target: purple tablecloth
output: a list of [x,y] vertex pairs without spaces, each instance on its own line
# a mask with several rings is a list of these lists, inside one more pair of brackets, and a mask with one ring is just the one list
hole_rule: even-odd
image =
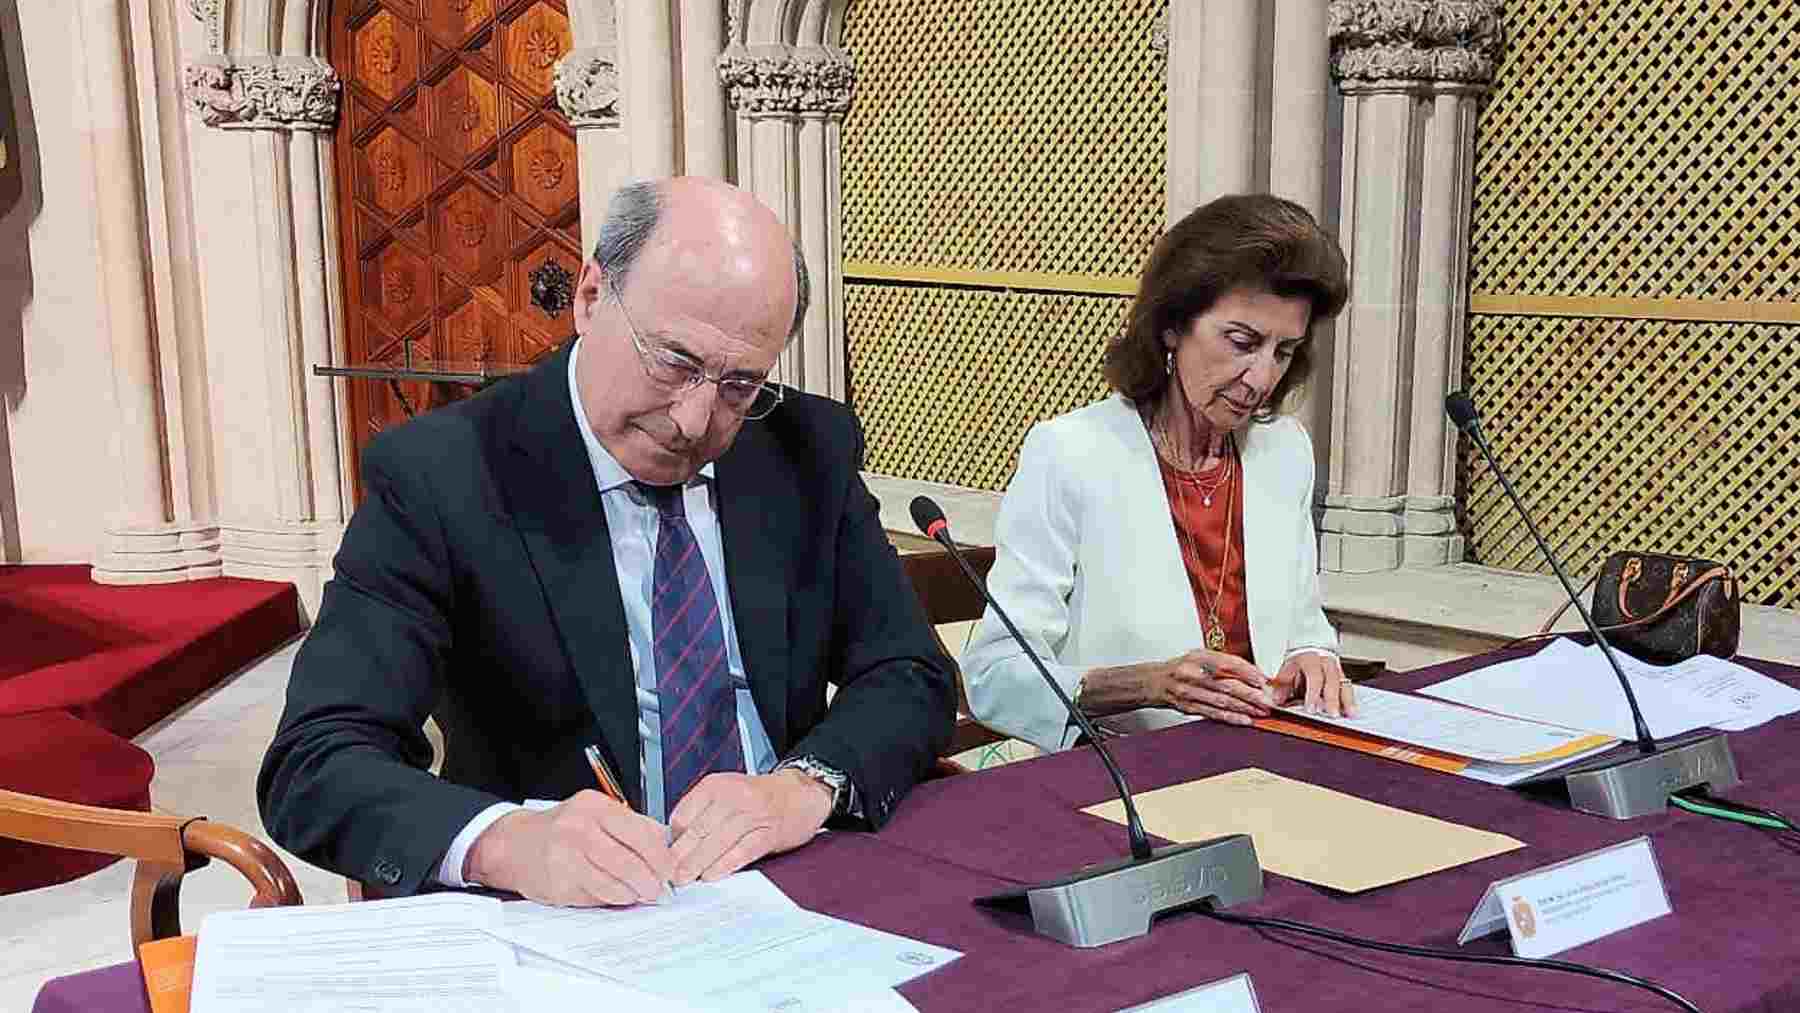
[[[1643,990],[1560,974],[1392,956],[1180,914],[1160,920],[1149,936],[1092,950],[1073,949],[1033,935],[1028,918],[978,909],[969,900],[1019,882],[1051,878],[1123,852],[1122,829],[1077,810],[1112,796],[1108,778],[1094,757],[1081,750],[921,785],[880,835],[832,834],[761,866],[796,901],[811,908],[963,951],[966,956],[901,988],[921,1010],[1111,1010],[1248,970],[1267,1011],[1649,1011],[1675,1008]],[[1553,796],[1511,791],[1306,741],[1212,723],[1198,723],[1117,742],[1117,756],[1135,790],[1143,791],[1251,765],[1376,801],[1515,836],[1528,848],[1353,897],[1268,874],[1263,900],[1239,909],[1393,941],[1449,946],[1489,882],[1641,835],[1651,836],[1675,913],[1561,955],[1659,980],[1711,1013],[1800,1011],[1800,939],[1785,924],[1800,893],[1800,844],[1783,836],[1675,811],[1622,824],[1572,812]],[[1732,797],[1792,813],[1800,808],[1800,753],[1791,746],[1797,716],[1730,737],[1745,782]],[[134,963],[46,983],[33,1013],[140,1013],[146,1009]],[[1417,688],[1501,657],[1489,654],[1385,679],[1388,688]],[[1747,661],[1766,674],[1800,686],[1800,669]],[[1503,938],[1473,942],[1466,952],[1508,953]]]

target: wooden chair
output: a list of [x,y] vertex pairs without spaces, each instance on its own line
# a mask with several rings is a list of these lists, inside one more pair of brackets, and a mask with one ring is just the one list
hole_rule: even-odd
[[[980,594],[968,581],[948,552],[937,549],[902,554],[902,563],[938,639],[939,647],[946,647],[934,628],[939,624],[979,620],[985,609],[985,602]],[[972,717],[960,671],[957,675],[957,716],[952,738],[943,755],[947,757],[1003,740],[1005,736],[981,724]],[[973,570],[985,578],[994,561],[996,551],[991,547],[972,547],[963,551]],[[940,757],[938,772],[942,774],[964,773],[966,768]]]
[[76,804],[0,789],[0,837],[50,846],[115,855],[137,861],[131,896],[131,931],[133,947],[150,940],[180,935],[178,896],[183,875],[206,865],[210,858],[220,858],[246,877],[254,891],[251,908],[302,904],[298,886],[284,861],[263,842],[233,827],[205,820]]

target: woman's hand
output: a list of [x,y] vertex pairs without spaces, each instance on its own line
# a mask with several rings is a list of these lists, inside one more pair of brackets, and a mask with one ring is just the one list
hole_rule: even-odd
[[1231,654],[1196,649],[1170,660],[1091,670],[1084,678],[1076,702],[1087,715],[1103,716],[1146,707],[1166,707],[1243,726],[1271,712],[1270,682],[1253,664]]
[[1322,711],[1331,716],[1355,717],[1354,693],[1351,681],[1344,676],[1337,657],[1325,653],[1308,652],[1289,656],[1272,682],[1273,701],[1278,707],[1303,696],[1305,708],[1314,712]]
[[1255,718],[1269,716],[1271,702],[1268,680],[1256,666],[1234,655],[1204,650],[1194,650],[1163,664],[1152,680],[1153,704],[1234,724],[1247,725]]

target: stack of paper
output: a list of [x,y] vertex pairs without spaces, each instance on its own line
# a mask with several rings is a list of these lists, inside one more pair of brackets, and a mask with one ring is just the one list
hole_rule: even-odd
[[[1317,734],[1285,717],[1258,721],[1259,727],[1355,749],[1494,784],[1510,785],[1523,781],[1543,771],[1603,751],[1616,743],[1615,738],[1367,686],[1356,688],[1356,717],[1335,717],[1307,712],[1299,704],[1283,708],[1282,714],[1345,730],[1349,735]],[[1403,743],[1412,749],[1398,748],[1391,743]]]
[[961,954],[804,910],[760,874],[749,871],[715,883],[683,887],[667,903],[620,909],[573,909],[452,894],[353,904],[220,912],[204,920],[193,974],[193,1013],[286,1013],[354,1009],[364,1013],[530,1013],[542,1010],[606,1008],[656,1011],[909,1011],[894,987],[957,958]]
[[[1630,711],[1615,674],[1597,647],[1585,647],[1560,637],[1532,656],[1492,665],[1430,687],[1423,692],[1458,703],[1627,739],[1636,737]],[[1668,667],[1652,666],[1618,650],[1614,650],[1653,735],[1660,738],[1708,727],[1729,731],[1746,729],[1800,710],[1800,691],[1738,664],[1703,654]]]
[[876,994],[900,984],[958,958],[959,953],[811,912],[793,903],[763,875],[753,872],[681,888],[668,903],[623,909],[559,908],[527,902],[508,903],[499,935],[530,956],[524,961],[608,979],[708,1010],[837,1010],[849,1002],[866,1003]]

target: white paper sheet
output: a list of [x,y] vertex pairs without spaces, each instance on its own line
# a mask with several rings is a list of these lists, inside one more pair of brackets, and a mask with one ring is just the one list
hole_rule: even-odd
[[1542,722],[1516,718],[1441,701],[1359,685],[1356,690],[1357,716],[1346,718],[1308,712],[1302,704],[1281,708],[1290,715],[1432,750],[1495,764],[1535,764],[1550,761],[1563,762],[1610,747],[1614,742],[1610,738]]
[[695,1013],[705,1008],[634,989],[612,980],[596,976],[581,976],[549,970],[539,966],[518,966],[506,969],[503,978],[504,989],[519,1013],[549,1013],[553,1011],[628,1010],[634,1013]]
[[190,1010],[194,1013],[504,1013],[513,1013],[501,980],[513,951],[490,933],[501,925],[502,907],[497,900],[466,895],[440,894],[423,897],[343,905],[320,905],[219,912],[207,916],[201,926]]
[[[1616,677],[1599,650],[1559,638],[1532,656],[1489,666],[1424,689],[1426,694],[1472,706],[1627,739],[1636,738],[1630,711]],[[1800,692],[1734,663],[1702,655],[1671,667],[1652,666],[1615,650],[1653,735],[1662,738],[1705,727],[1742,729],[1800,709]]]
[[[712,1013],[722,1007],[697,1005],[631,988],[610,979],[534,962],[527,951],[522,951],[519,966],[507,969],[503,979],[506,991],[518,1013],[559,1013],[563,1011],[628,1011],[632,1013]],[[851,998],[830,1009],[830,1013],[916,1013],[915,1008],[891,988]]]
[[681,889],[669,903],[621,909],[554,908],[527,902],[506,903],[500,935],[512,944],[630,986],[711,1009],[792,1011],[800,1013],[841,1009],[851,1002],[882,1002],[887,1009],[900,997],[883,995],[893,987],[957,958],[959,953],[800,909],[761,874],[747,871],[713,884],[698,883]]
[[1233,977],[1122,1010],[1118,1013],[1260,1013],[1260,1005],[1248,972]]

